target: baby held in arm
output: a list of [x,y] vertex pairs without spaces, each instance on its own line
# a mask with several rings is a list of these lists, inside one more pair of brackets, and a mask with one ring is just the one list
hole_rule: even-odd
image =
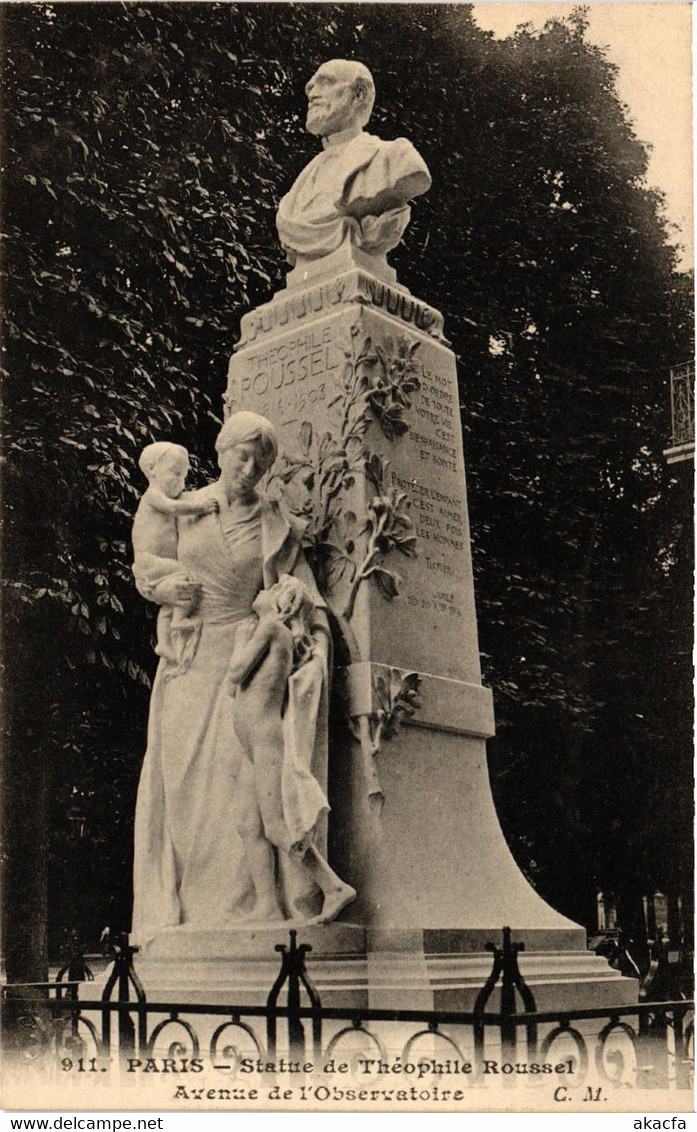
[[[298,579],[284,574],[277,584],[259,593],[253,605],[254,616],[240,626],[229,668],[229,689],[235,696],[235,727],[243,752],[238,788],[237,824],[254,884],[256,901],[253,917],[265,920],[285,918],[277,896],[273,858],[274,850],[292,856],[311,876],[323,895],[322,911],[309,922],[329,922],[356,896],[355,890],[336,875],[311,839],[317,822],[305,829],[284,806],[284,799],[293,795],[283,784],[293,772],[293,762],[287,750],[283,722],[291,675],[313,658],[311,621],[315,606],[311,595]],[[308,772],[305,778],[305,790],[314,792],[318,799],[314,812],[318,817],[329,808],[320,787]]]
[[219,506],[215,499],[198,500],[194,497],[181,498],[189,468],[189,454],[183,446],[169,442],[155,442],[144,448],[138,464],[150,483],[141,499],[134,520],[132,531],[134,558],[133,570],[137,581],[146,589],[166,578],[178,600],[177,605],[162,605],[158,619],[156,653],[173,664],[180,660],[177,642],[182,640],[193,627],[192,616],[196,611],[201,589],[183,572],[177,560],[177,517],[198,517],[216,512]]

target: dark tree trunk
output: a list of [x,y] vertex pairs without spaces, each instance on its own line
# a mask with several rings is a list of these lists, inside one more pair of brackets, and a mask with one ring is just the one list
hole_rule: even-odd
[[49,825],[49,770],[46,749],[20,707],[21,688],[14,687],[11,675],[6,681],[6,717],[3,797],[3,949],[8,982],[44,982],[48,976],[47,922]]

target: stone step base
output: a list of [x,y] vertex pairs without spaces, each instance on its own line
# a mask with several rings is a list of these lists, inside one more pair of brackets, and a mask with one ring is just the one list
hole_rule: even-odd
[[[403,932],[370,930],[356,924],[334,924],[319,926],[297,926],[297,941],[312,946],[306,961],[308,974],[326,1007],[470,1011],[492,968],[492,954],[484,949],[486,941],[500,943],[500,929],[459,929]],[[184,926],[163,931],[135,956],[135,968],[151,1002],[200,1002],[263,1005],[281,966],[276,944],[288,943],[287,924],[243,929],[188,929]],[[519,957],[519,967],[536,1000],[537,1010],[568,1010],[636,1003],[639,983],[622,977],[603,959],[584,949],[576,931],[540,932],[512,927],[512,940],[527,945]],[[497,990],[489,1001],[488,1010],[497,1011],[499,1004]]]

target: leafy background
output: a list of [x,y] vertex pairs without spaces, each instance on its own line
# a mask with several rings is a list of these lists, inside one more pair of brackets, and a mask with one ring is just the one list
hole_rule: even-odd
[[129,567],[129,525],[143,484],[135,461],[146,442],[167,437],[193,453],[193,484],[210,478],[227,363],[244,311],[270,297],[285,275],[274,227],[276,202],[317,147],[303,129],[305,82],[318,63],[335,56],[361,58],[375,73],[378,95],[371,131],[412,139],[434,172],[433,190],[416,204],[406,242],[392,255],[402,283],[443,312],[459,363],[484,679],[494,688],[498,733],[489,750],[493,789],[505,832],[522,869],[557,907],[592,927],[595,887],[619,894],[626,923],[636,923],[641,894],[657,888],[689,898],[691,870],[691,465],[666,466],[662,453],[669,435],[667,368],[692,356],[692,277],[678,271],[658,194],[645,184],[646,156],[615,93],[613,65],[586,40],[583,10],[535,35],[525,27],[501,42],[476,27],[468,5],[5,4],[4,8],[4,498],[6,895],[14,925],[7,964],[26,978],[26,956],[56,955],[73,927],[89,946],[105,925],[128,926],[133,812],[153,670],[154,613],[135,593]]

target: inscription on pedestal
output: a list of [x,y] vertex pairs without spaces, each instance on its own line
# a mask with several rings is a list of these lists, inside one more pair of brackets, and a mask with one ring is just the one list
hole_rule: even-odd
[[413,669],[477,683],[479,675],[455,361],[451,351],[427,335],[395,330],[392,320],[369,305],[336,307],[332,315],[251,344],[232,357],[226,409],[251,409],[271,419],[279,430],[282,453],[271,489],[308,522],[307,551],[322,591],[334,613],[350,631],[358,658],[405,665],[409,655]]
[[329,400],[332,376],[340,367],[341,359],[334,342],[332,324],[320,327],[301,331],[259,350],[247,352],[237,358],[239,374],[228,390],[227,403],[230,410],[253,403],[256,411],[267,417],[280,428],[302,420],[310,408],[321,405]]
[[[418,387],[404,416],[409,430],[382,450],[390,461],[386,477],[391,488],[406,494],[416,540],[416,556],[394,563],[402,581],[398,596],[386,610],[372,594],[370,601],[373,643],[372,658],[383,663],[407,664],[420,671],[479,683],[480,675],[473,592],[457,380],[454,357],[449,350],[429,340],[422,340],[417,356]],[[375,313],[366,311],[366,329],[374,335]]]
[[418,597],[413,594],[406,595],[409,606],[428,610],[433,609],[457,618],[463,618],[462,604],[453,584],[457,576],[457,570],[438,553],[441,548],[463,553],[465,549],[466,519],[461,490],[451,493],[433,484],[435,470],[440,478],[443,472],[457,474],[459,416],[457,399],[450,388],[450,381],[438,372],[422,367],[420,392],[412,411],[419,426],[410,430],[409,439],[412,451],[416,455],[414,476],[406,478],[394,471],[390,472],[391,483],[408,494],[421,559],[425,569],[424,580],[427,592]]

